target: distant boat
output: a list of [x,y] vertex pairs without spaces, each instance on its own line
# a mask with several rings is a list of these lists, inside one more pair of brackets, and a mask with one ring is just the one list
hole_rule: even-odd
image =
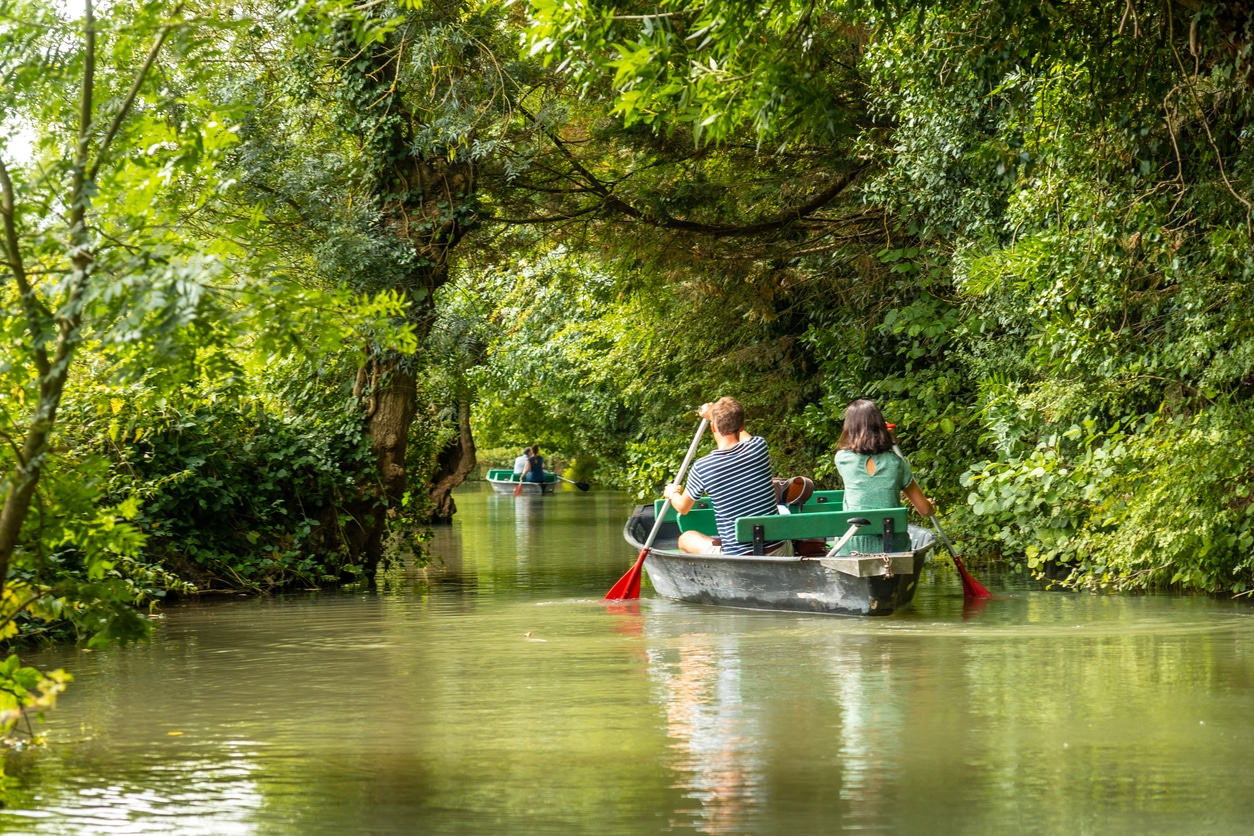
[[[684,554],[676,548],[681,530],[697,530],[715,537],[713,510],[707,499],[701,499],[687,515],[676,516],[673,508],[663,500],[637,507],[625,525],[624,538],[637,550],[642,549],[662,507],[667,514],[643,565],[655,590],[665,597],[683,601],[731,607],[847,615],[886,616],[906,607],[913,598],[920,572],[936,543],[932,531],[908,524],[906,508],[843,512],[841,506],[842,491],[815,492],[813,503],[785,515],[742,518],[737,521],[737,540],[759,543],[781,540],[803,541],[815,555],[801,556]],[[861,517],[872,523],[859,529],[857,541],[866,551],[851,551],[848,546],[835,556],[828,558],[825,552],[851,527],[849,520]],[[878,544],[876,553],[869,550],[868,544]],[[880,552],[885,541],[891,546]]]
[[[487,479],[497,493],[513,493],[519,483],[518,475],[510,469],[492,469],[488,471]],[[523,482],[522,493],[527,494],[549,494],[555,491],[559,483],[558,477],[554,473],[544,472],[544,483],[528,482]]]

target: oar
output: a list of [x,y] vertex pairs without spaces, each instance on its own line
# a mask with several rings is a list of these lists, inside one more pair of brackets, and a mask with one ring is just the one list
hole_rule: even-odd
[[[635,599],[639,597],[642,570],[645,559],[665,519],[666,505],[664,502],[662,512],[658,514],[654,525],[643,546],[635,563],[613,586],[606,594],[605,600]],[[681,482],[698,447],[709,420],[702,418],[686,456],[683,461],[674,482]]]
[[583,492],[587,492],[591,488],[589,484],[583,481],[573,481],[559,475],[555,474],[559,480],[573,485]]
[[[968,572],[962,560],[943,531],[939,522],[934,513],[927,517],[935,529],[943,545],[950,555],[960,575],[964,593],[964,598],[992,598],[992,594]],[[904,462],[908,461],[898,446],[894,441],[893,450]],[[889,425],[890,432],[894,425]]]
[[928,517],[935,529],[942,543],[951,556],[961,576],[965,598],[974,598],[981,599],[993,597],[991,593],[967,571],[960,557],[955,551],[951,542],[944,532],[935,514]]
[[518,482],[513,490],[513,496],[521,496],[523,493],[523,478],[520,473]]
[[845,533],[825,556],[827,558],[831,558],[837,555],[838,553],[856,533],[861,526],[870,525],[870,521],[864,518],[852,518],[847,521],[850,526],[849,530]]

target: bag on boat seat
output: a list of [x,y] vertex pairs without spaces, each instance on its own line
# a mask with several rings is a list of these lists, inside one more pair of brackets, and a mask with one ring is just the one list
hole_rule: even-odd
[[[780,513],[791,513],[800,512],[804,503],[814,494],[814,483],[810,478],[800,476],[789,479],[774,479],[776,489],[777,503]],[[827,550],[825,539],[821,538],[791,540],[793,555],[800,557],[824,556]]]
[[814,493],[814,484],[812,480],[806,477],[799,476],[786,479],[774,479],[777,499],[777,505],[783,506],[791,510],[799,510]]

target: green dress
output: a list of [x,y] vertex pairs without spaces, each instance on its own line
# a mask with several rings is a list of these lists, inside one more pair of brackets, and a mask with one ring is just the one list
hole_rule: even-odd
[[[844,484],[843,511],[855,511],[899,507],[903,505],[902,492],[914,479],[908,462],[891,450],[870,456],[859,454],[849,450],[839,450],[835,457],[835,464]],[[879,553],[883,551],[883,535],[856,535],[842,552]],[[866,467],[868,459],[875,460],[875,474],[869,474]]]

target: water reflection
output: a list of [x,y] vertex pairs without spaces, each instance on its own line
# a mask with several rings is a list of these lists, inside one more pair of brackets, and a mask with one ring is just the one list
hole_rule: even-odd
[[893,682],[890,645],[877,647],[865,637],[856,637],[831,649],[829,677],[838,703],[841,720],[840,760],[842,765],[840,796],[847,804],[850,818],[870,824],[881,822],[893,801],[891,789],[896,787],[898,778],[897,768],[904,736],[901,684]]
[[683,832],[778,834],[805,832],[1138,832],[1145,830],[1244,832],[1254,812],[1245,772],[1254,738],[1254,636],[1249,607],[1201,599],[1100,597],[1042,592],[985,581],[1003,595],[968,621],[957,576],[941,567],[924,579],[912,609],[887,620],[724,610],[656,599],[606,605],[600,597],[636,556],[620,539],[629,499],[596,493],[533,497],[459,495],[460,521],[434,532],[428,548],[440,560],[384,585],[382,592],[247,599],[171,608],[152,643],[94,654],[59,648],[38,661],[68,667],[77,678],[47,727],[53,746],[6,755],[9,791],[0,831],[27,833],[166,832],[246,833]]
[[665,713],[667,733],[677,754],[670,766],[682,779],[673,785],[700,804],[698,815],[702,832],[712,833],[741,832],[761,786],[760,765],[751,748],[758,735],[750,717],[743,709],[738,645],[733,636],[716,637],[700,634],[684,634],[674,649],[649,651],[650,675],[658,685]]

